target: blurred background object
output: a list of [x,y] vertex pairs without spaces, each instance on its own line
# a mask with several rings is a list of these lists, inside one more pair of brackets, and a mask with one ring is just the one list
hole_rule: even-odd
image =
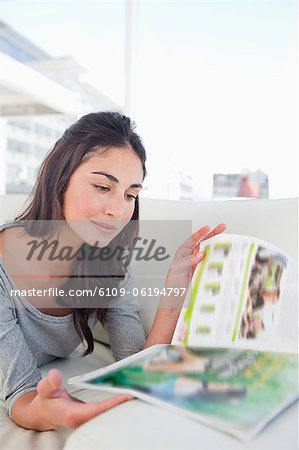
[[258,170],[251,172],[247,169],[238,174],[214,174],[213,179],[213,199],[228,199],[241,197],[246,198],[269,198],[269,189],[268,176],[262,170]]

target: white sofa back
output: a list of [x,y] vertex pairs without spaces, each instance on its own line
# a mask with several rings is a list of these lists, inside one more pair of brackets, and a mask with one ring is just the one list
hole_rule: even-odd
[[270,200],[241,200],[198,202],[176,201],[143,199],[141,203],[141,219],[162,220],[177,220],[181,219],[192,220],[192,227],[194,232],[198,227],[206,224],[213,226],[223,222],[227,224],[227,232],[233,234],[242,234],[254,236],[265,240],[280,248],[295,258],[298,258],[298,199],[294,198],[292,199]]

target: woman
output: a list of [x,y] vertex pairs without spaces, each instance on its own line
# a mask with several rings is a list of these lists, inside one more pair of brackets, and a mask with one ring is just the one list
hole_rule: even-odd
[[[146,173],[145,164],[146,157],[144,147],[129,118],[118,113],[104,112],[87,114],[71,126],[56,143],[41,166],[30,205],[12,224],[3,226],[0,235],[1,273],[0,296],[0,352],[1,356],[0,379],[0,390],[11,418],[22,427],[41,431],[65,427],[74,428],[111,407],[128,400],[127,396],[118,396],[103,402],[86,404],[71,397],[62,386],[60,373],[53,369],[43,380],[37,367],[57,357],[67,357],[84,338],[87,344],[85,355],[93,351],[92,328],[99,319],[107,331],[114,355],[118,360],[155,343],[170,343],[181,306],[174,306],[175,299],[168,297],[160,301],[173,307],[158,309],[152,329],[146,342],[137,309],[127,295],[123,298],[114,293],[111,305],[101,297],[96,300],[81,296],[78,289],[112,289],[130,291],[130,273],[126,270],[125,253],[133,244],[138,231],[139,205],[138,196]],[[187,287],[194,268],[203,257],[198,251],[198,241],[223,231],[226,226],[220,225],[210,232],[210,227],[203,227],[195,233],[178,249],[166,279],[166,287]],[[22,292],[41,292],[42,295],[23,296]],[[95,258],[94,251],[108,250]],[[108,254],[109,263],[103,257]],[[114,252],[121,247],[123,252]]]

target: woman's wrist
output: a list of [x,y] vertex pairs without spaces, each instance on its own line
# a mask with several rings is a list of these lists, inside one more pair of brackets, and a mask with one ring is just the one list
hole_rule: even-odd
[[54,421],[49,419],[49,415],[46,410],[41,403],[42,401],[37,391],[31,391],[25,393],[16,400],[12,408],[12,420],[18,425],[24,428],[39,431],[45,431],[52,430],[58,428],[58,425],[55,425]]
[[12,411],[11,416],[12,420],[18,425],[24,428],[29,429],[33,429],[38,431],[42,431],[41,426],[41,415],[36,411],[34,411],[34,401],[38,395],[36,391],[29,391],[18,397],[15,401],[12,407]]
[[156,344],[169,344],[171,343],[174,332],[181,310],[181,306],[178,307],[175,302],[178,300],[172,301],[169,297],[168,299],[162,298],[156,313],[152,327],[144,348],[146,348]]

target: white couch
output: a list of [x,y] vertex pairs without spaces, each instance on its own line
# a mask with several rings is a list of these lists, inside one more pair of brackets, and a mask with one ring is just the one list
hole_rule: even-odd
[[[215,449],[223,449],[238,450],[245,449],[267,450],[296,449],[298,444],[297,419],[298,413],[296,405],[291,406],[285,413],[271,424],[250,444],[243,444],[232,438],[193,421],[137,400],[133,400],[117,407],[95,418],[72,432],[64,429],[41,433],[22,429],[11,422],[3,408],[0,411],[0,448],[11,450],[20,447],[25,450],[58,449],[70,450],[97,449],[105,450],[146,449],[160,450]],[[141,203],[141,220],[192,220],[193,230],[205,223],[213,226],[220,222],[225,222],[230,233],[248,234],[267,240],[297,258],[298,246],[298,199],[272,200],[252,200],[198,203],[143,199]],[[51,367],[58,367],[63,373],[65,380],[70,376],[80,374],[111,363],[113,359],[103,330],[99,327],[95,331],[96,346],[95,352],[87,358],[79,359],[79,348],[67,360],[61,360],[41,368],[45,374]],[[24,200],[23,196],[5,197],[0,198],[0,222],[12,218]],[[72,391],[74,395],[87,401],[106,398],[110,394],[96,393],[86,390]],[[144,307],[140,313],[147,334],[155,314],[155,308]]]

